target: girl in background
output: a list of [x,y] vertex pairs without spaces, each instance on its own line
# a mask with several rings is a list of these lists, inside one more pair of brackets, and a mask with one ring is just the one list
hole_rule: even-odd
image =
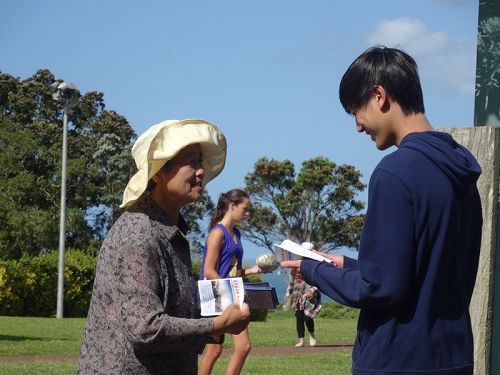
[[[245,191],[238,189],[233,189],[219,196],[215,212],[210,222],[210,232],[205,245],[200,273],[200,279],[216,279],[234,277],[241,277],[252,274],[263,273],[257,265],[248,269],[242,269],[243,250],[240,232],[235,226],[245,220],[249,214],[250,206],[250,200],[248,195]],[[239,334],[233,336],[234,351],[228,364],[226,374],[240,374],[245,361],[251,349],[248,328]],[[209,375],[222,352],[224,335],[217,344],[207,344],[200,366],[200,375]]]
[[[310,346],[315,346],[317,345],[315,334],[314,318],[321,309],[321,295],[317,288],[310,286],[303,280],[299,269],[291,269],[291,275],[293,278],[288,287],[285,297],[285,303],[291,306],[291,307],[295,313],[296,321],[296,328],[299,341],[294,347],[303,347],[304,343],[305,329],[304,325],[306,326],[310,336],[309,340]],[[308,243],[303,243],[302,246],[309,249],[312,249],[312,244]]]

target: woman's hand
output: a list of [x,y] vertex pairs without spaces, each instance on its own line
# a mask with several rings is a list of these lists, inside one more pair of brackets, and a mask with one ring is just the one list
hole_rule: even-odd
[[283,268],[300,269],[301,261],[302,260],[291,260],[287,261],[283,261],[280,263],[280,267]]
[[224,333],[237,334],[241,333],[248,325],[250,320],[250,312],[249,307],[245,302],[240,309],[239,303],[234,303],[225,309],[221,315],[213,318],[214,326],[213,335],[217,336]]

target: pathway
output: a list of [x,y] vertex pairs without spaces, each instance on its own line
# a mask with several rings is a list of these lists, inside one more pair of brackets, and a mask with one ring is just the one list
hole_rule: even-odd
[[[253,347],[251,351],[251,355],[258,356],[283,355],[310,354],[314,353],[333,352],[344,350],[349,350],[352,348],[352,344],[346,343],[348,344],[324,344],[313,347],[308,346],[297,348],[292,346],[282,347]],[[52,362],[57,361],[67,361],[76,362],[78,358],[78,354],[46,354],[44,355],[24,355],[0,356],[0,362],[23,362],[44,361],[48,361]],[[225,356],[232,354],[232,348],[224,348],[222,355]]]

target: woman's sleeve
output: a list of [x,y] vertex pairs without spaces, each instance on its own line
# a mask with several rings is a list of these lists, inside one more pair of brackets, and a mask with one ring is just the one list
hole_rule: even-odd
[[[201,351],[213,330],[213,322],[211,318],[191,319],[170,316],[164,312],[163,305],[167,305],[167,301],[162,301],[168,294],[168,285],[162,285],[162,281],[159,257],[159,244],[152,240],[153,236],[147,233],[134,236],[128,236],[127,240],[122,242],[110,266],[114,277],[110,286],[118,315],[124,333],[132,345],[134,349],[147,352],[158,352],[188,350]],[[168,276],[164,280],[168,283]]]
[[365,308],[384,306],[402,303],[407,299],[410,293],[415,262],[413,207],[412,198],[408,188],[391,172],[378,168],[374,173],[370,182],[368,211],[362,234],[359,255],[358,267],[354,268],[350,264],[348,268],[338,269],[327,263],[308,260],[301,261],[301,272],[307,282],[318,287],[322,292],[338,302],[352,307]]

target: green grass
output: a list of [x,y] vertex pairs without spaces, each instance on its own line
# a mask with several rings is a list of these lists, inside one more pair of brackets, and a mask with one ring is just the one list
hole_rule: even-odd
[[[343,375],[350,374],[351,370],[351,354],[350,350],[344,350],[340,352],[287,356],[254,356],[250,355],[247,359],[241,374],[244,375],[256,375],[260,374],[271,375],[288,375],[297,374],[308,375],[306,374],[317,375],[325,374],[334,375]],[[212,374],[215,375],[224,375],[229,358],[228,357],[223,357],[216,362]]]
[[[252,344],[255,347],[270,346],[291,346],[297,342],[297,338],[295,326],[295,318],[293,312],[289,311],[286,312],[280,311],[269,313],[267,322],[251,322],[249,328]],[[319,317],[315,319],[315,328],[317,339],[319,344],[329,344],[350,343],[354,342],[357,321],[354,319],[332,319]],[[231,336],[227,334],[226,338],[225,347],[231,347]]]
[[[85,323],[85,319],[73,318],[58,319],[52,318],[10,317],[1,316],[0,321],[0,355],[58,354],[75,354],[79,353]],[[254,347],[269,346],[290,346],[296,342],[295,319],[292,312],[277,312],[269,313],[267,322],[251,322],[250,327],[251,340]],[[319,344],[330,344],[354,342],[356,328],[356,320],[350,319],[339,319],[315,318],[315,328]],[[231,337],[229,334],[225,343],[227,347],[231,347]]]
[[[345,350],[340,352],[290,356],[263,356],[259,357],[250,355],[246,362],[241,375],[249,374],[254,375],[265,374],[282,375],[301,374],[306,375],[310,374],[315,375],[327,374],[332,375],[344,375],[350,373],[351,365],[351,355],[349,350]],[[4,363],[0,362],[0,373],[6,375],[37,375],[41,374],[50,375],[55,375],[74,374],[76,370],[76,363],[72,362],[36,362],[14,363]],[[229,357],[223,357],[216,364],[213,370],[213,375],[224,375]]]
[[74,354],[79,353],[84,328],[86,321],[81,318],[67,318],[63,319],[49,318],[23,317],[14,317],[0,316],[0,355],[18,355],[41,354]]
[[[79,353],[85,323],[85,319],[69,318],[62,319],[48,318],[16,317],[0,316],[0,355],[68,354],[75,354]],[[250,354],[244,368],[243,374],[259,374],[288,375],[297,373],[306,374],[349,374],[351,365],[350,350],[340,352],[278,356],[257,356]],[[250,322],[250,334],[253,347],[289,346],[291,349],[296,342],[295,319],[292,312],[277,311],[269,313],[267,322]],[[333,319],[320,317],[315,319],[316,333],[319,344],[336,344],[353,342],[355,337],[356,319]],[[76,362],[52,362],[46,361],[28,362],[4,362],[0,361],[0,374],[74,374],[76,367]],[[229,358],[225,357],[218,361],[214,370],[214,375],[223,374]],[[231,347],[231,336],[227,335],[225,346]]]
[[76,362],[22,362],[4,363],[0,362],[0,373],[4,375],[38,375],[42,374],[47,375],[57,375],[76,374]]

